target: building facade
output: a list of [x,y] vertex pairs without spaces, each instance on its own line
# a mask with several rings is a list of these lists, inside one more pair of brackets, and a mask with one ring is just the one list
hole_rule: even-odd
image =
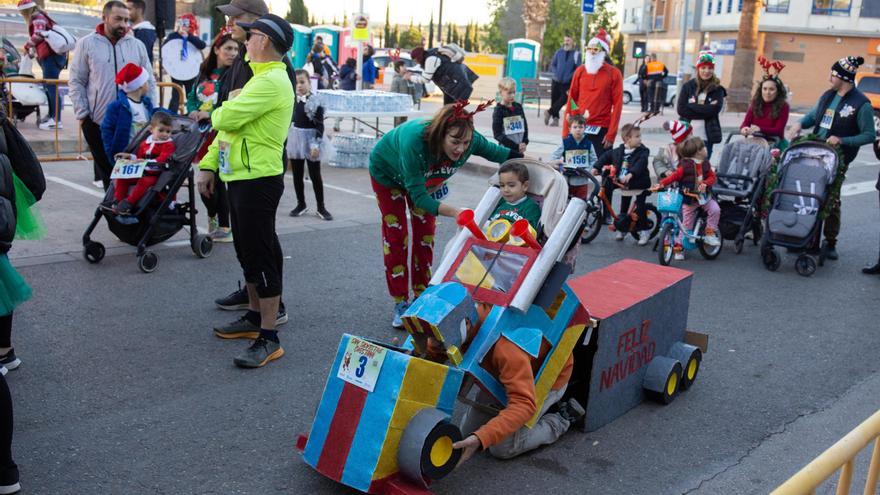
[[[814,103],[818,95],[828,87],[828,71],[835,60],[847,55],[860,55],[867,59],[863,71],[880,72],[880,0],[764,0],[765,8],[761,11],[758,46],[758,53],[769,59],[782,61],[786,65],[781,77],[790,90],[790,102],[795,107],[806,107]],[[726,86],[730,81],[743,0],[688,0],[688,32],[685,57],[685,74],[692,73],[697,52],[705,45],[717,53],[717,73]],[[627,54],[631,55],[634,41],[647,42],[647,53],[655,53],[669,68],[671,74],[678,73],[682,16],[685,0],[623,0],[624,7],[621,29],[626,37]],[[625,75],[635,73],[641,62],[630,57],[627,61]],[[753,67],[756,82],[761,75],[756,63]]]

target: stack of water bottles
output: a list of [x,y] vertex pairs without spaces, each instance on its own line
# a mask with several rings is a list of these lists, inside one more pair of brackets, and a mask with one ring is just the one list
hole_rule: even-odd
[[379,138],[365,134],[344,133],[342,134],[336,134],[333,138],[333,143],[336,151],[335,156],[328,162],[332,166],[342,168],[369,168],[369,157],[372,150]]
[[317,95],[321,105],[327,112],[343,112],[347,114],[370,113],[403,113],[412,111],[413,103],[411,95],[372,90],[351,91],[337,90],[318,90]]

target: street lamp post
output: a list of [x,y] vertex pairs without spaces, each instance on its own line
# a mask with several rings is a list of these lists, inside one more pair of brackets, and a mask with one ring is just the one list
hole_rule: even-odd
[[689,0],[683,0],[683,4],[681,24],[680,51],[679,49],[680,57],[680,62],[677,77],[677,84],[680,89],[682,85],[687,68],[688,61],[686,51],[686,47],[688,27],[688,18]]
[[[356,80],[356,90],[360,91],[363,87],[363,41],[357,41],[357,48],[356,73],[358,76]],[[360,0],[359,5],[359,14],[364,14],[364,1]]]

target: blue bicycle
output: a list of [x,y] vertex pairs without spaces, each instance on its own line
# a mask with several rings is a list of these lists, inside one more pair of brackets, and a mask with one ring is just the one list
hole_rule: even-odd
[[693,230],[689,231],[683,225],[681,210],[684,196],[686,195],[700,201],[705,201],[701,195],[674,188],[670,188],[659,193],[656,206],[661,215],[660,231],[655,249],[658,253],[659,263],[664,266],[669,266],[674,257],[674,242],[679,233],[683,231],[682,242],[682,249],[688,250],[698,249],[703,257],[708,260],[713,260],[720,254],[723,246],[723,238],[719,236],[713,236],[715,240],[707,240],[705,229],[707,222],[707,216],[704,210],[699,208],[697,218]]

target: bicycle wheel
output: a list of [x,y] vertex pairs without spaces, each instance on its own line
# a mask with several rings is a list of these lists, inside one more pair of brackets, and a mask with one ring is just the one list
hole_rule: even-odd
[[662,217],[659,212],[653,204],[647,204],[646,207],[646,224],[650,224],[649,228],[645,230],[650,230],[649,240],[655,238],[658,234],[660,230]]
[[586,244],[595,239],[599,233],[603,225],[603,210],[600,206],[596,205],[595,200],[587,205],[587,216],[586,214],[584,229],[581,238],[581,243]]
[[658,258],[661,265],[668,266],[671,262],[673,258],[674,248],[674,229],[672,224],[666,223],[661,228],[658,240]]

